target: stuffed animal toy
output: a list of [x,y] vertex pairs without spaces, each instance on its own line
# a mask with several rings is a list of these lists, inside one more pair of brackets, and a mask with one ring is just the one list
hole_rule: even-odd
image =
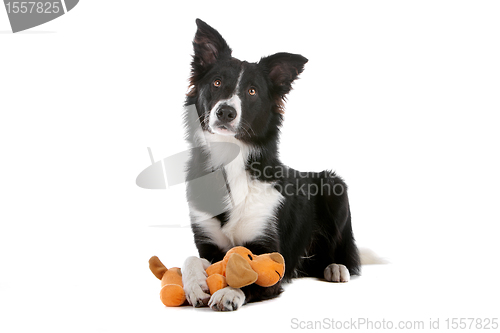
[[[208,277],[206,281],[212,295],[217,291],[227,286],[235,288],[241,288],[254,283],[263,287],[269,287],[274,285],[282,279],[285,268],[284,258],[278,252],[259,255],[255,255],[245,247],[237,246],[228,251],[222,260],[209,266],[206,270]],[[162,264],[158,257],[154,256],[149,261],[150,269],[157,278],[161,280],[161,286],[160,297],[163,303],[167,306],[180,306],[186,301],[183,288],[181,270],[175,267],[168,269]]]

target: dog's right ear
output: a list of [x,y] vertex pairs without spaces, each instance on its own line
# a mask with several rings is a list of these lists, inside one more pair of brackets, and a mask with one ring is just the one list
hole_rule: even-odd
[[308,62],[308,59],[298,54],[294,54],[282,52],[261,59],[259,63],[261,65],[265,68],[272,83],[276,91],[279,95],[284,96],[290,92],[292,83],[304,69],[304,65]]
[[206,69],[214,63],[218,59],[228,57],[226,58],[231,58],[231,50],[224,39],[222,37],[217,31],[200,19],[196,19],[196,23],[198,28],[193,43],[194,52],[193,63],[193,70],[199,70]]

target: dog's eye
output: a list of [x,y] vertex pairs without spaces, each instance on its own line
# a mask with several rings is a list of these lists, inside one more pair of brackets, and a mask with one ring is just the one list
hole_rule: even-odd
[[249,258],[252,262],[253,259],[251,255],[249,253],[248,255]]
[[214,81],[213,84],[214,86],[218,88],[219,87],[220,87],[222,83],[221,80],[218,79]]
[[252,96],[256,95],[257,92],[255,88],[250,88],[248,91],[248,93]]

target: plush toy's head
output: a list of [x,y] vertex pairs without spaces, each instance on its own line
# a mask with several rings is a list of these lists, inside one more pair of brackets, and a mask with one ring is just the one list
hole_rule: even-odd
[[[255,255],[245,247],[237,246],[228,251],[223,259],[220,263],[220,267],[214,266],[220,274],[225,275],[228,285],[234,288],[239,288],[254,283],[263,287],[271,287],[282,279],[285,268],[284,258],[278,252],[260,255]],[[207,272],[211,276],[210,266]]]

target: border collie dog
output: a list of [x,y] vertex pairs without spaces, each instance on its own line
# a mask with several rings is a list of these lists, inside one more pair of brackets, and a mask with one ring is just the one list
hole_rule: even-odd
[[[282,164],[278,152],[279,133],[283,118],[285,96],[290,92],[292,83],[304,69],[307,59],[299,54],[279,53],[262,58],[257,64],[232,58],[232,51],[220,34],[198,18],[197,29],[193,43],[194,49],[190,86],[186,102],[187,109],[194,110],[194,118],[186,113],[187,140],[198,150],[193,150],[187,165],[187,178],[196,180],[202,175],[216,175],[197,186],[195,181],[187,181],[187,197],[190,210],[191,224],[199,257],[189,257],[183,265],[183,283],[188,302],[194,306],[208,306],[217,311],[234,311],[247,302],[273,298],[282,292],[281,283],[265,288],[254,284],[240,289],[226,287],[210,296],[206,283],[205,269],[212,263],[222,259],[226,251],[235,246],[245,246],[256,255],[273,252],[280,252],[286,261],[283,282],[295,277],[310,276],[333,282],[346,282],[360,271],[360,259],[353,235],[346,183],[332,171],[312,172],[299,172]],[[218,205],[223,209],[214,209]]]

